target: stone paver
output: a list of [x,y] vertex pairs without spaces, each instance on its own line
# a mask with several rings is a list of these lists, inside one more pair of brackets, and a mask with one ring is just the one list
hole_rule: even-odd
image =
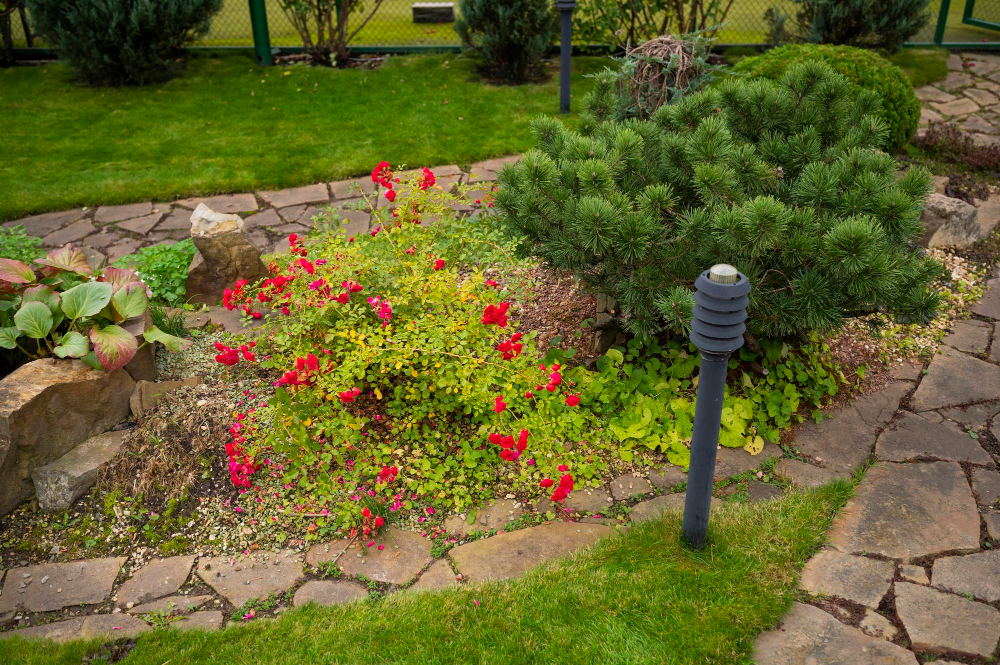
[[932,361],[911,400],[914,410],[921,411],[996,399],[1000,394],[1000,367],[964,354],[948,347],[941,347],[940,352]]
[[990,513],[984,516],[984,520],[986,524],[988,536],[995,542],[1000,541],[1000,513]]
[[835,520],[830,537],[831,545],[842,552],[875,554],[905,560],[951,551],[973,552],[979,549],[980,520],[970,487],[960,466],[953,462],[931,462],[918,464],[885,463],[870,469],[843,511]]
[[227,557],[202,558],[199,562],[197,574],[207,584],[238,608],[254,598],[265,598],[272,593],[282,593],[294,587],[303,576],[303,558],[301,554],[286,550],[279,553],[267,552],[244,557],[238,560]]
[[10,569],[5,578],[3,592],[0,596],[0,613],[20,607],[31,612],[52,611],[75,605],[86,605],[103,602],[110,597],[114,582],[126,560],[124,556],[111,558],[84,560],[65,563],[44,564]]
[[876,609],[892,583],[895,567],[891,562],[855,556],[831,550],[824,550],[812,557],[807,563],[802,573],[800,587],[810,593],[836,597],[848,600]]
[[366,598],[369,594],[368,589],[359,583],[345,580],[329,580],[317,581],[313,580],[305,583],[296,592],[293,598],[293,605],[297,607],[310,603],[314,603],[323,606],[329,606],[346,603]]
[[151,601],[177,592],[187,579],[195,560],[195,556],[176,556],[163,559],[154,559],[134,573],[130,579],[125,582],[117,592],[117,601],[120,606],[137,605]]
[[[951,407],[939,410],[940,414],[949,419],[957,422],[963,426],[976,430],[981,428],[995,415],[1000,412],[1000,402],[990,402],[965,406]],[[932,411],[919,414],[927,418]]]
[[875,452],[878,459],[898,462],[934,459],[985,465],[992,465],[992,458],[969,434],[947,424],[934,424],[910,412],[903,412],[883,431],[876,443]]
[[687,474],[681,468],[671,464],[669,464],[661,468],[653,471],[648,474],[648,478],[652,485],[659,490],[668,490],[676,486],[687,482]]
[[241,213],[259,210],[258,202],[252,193],[241,193],[243,194],[223,195],[183,199],[176,202],[177,205],[193,210],[202,202],[215,212],[222,213]]
[[859,625],[860,630],[871,637],[879,637],[890,641],[897,635],[898,631],[891,621],[869,608],[866,608],[865,614]]
[[248,230],[260,227],[276,227],[281,225],[282,221],[277,212],[273,209],[269,209],[244,218],[244,228]]
[[720,447],[717,451],[717,458],[715,470],[715,480],[722,480],[756,469],[765,462],[771,459],[780,458],[782,454],[781,449],[772,443],[766,441],[763,450],[756,455],[751,455],[742,448],[734,448]]
[[435,590],[446,588],[458,587],[459,583],[454,572],[451,568],[446,560],[437,560],[426,571],[421,574],[409,589],[414,591]]
[[960,351],[968,353],[983,353],[988,349],[992,327],[989,323],[973,319],[957,322],[952,331],[943,339],[942,343]]
[[748,499],[750,503],[765,501],[783,496],[783,491],[781,487],[756,480],[750,480],[747,484]]
[[151,614],[160,614],[183,615],[194,611],[212,600],[212,596],[206,595],[172,595],[139,605],[126,610],[130,614],[138,615]]
[[968,98],[962,97],[950,102],[940,103],[931,103],[932,107],[942,114],[948,116],[962,116],[979,111],[980,107],[976,102]]
[[[408,582],[413,578],[432,561],[430,540],[416,533],[392,527],[369,548],[366,543],[355,542],[338,558],[338,564],[344,574],[355,577],[362,575],[374,581],[400,585]],[[377,549],[379,544],[384,546],[382,550]]]
[[70,210],[46,213],[3,223],[3,228],[8,228],[21,225],[28,234],[41,237],[45,236],[82,218],[86,215],[86,211],[81,208]]
[[775,629],[761,634],[756,641],[753,659],[759,665],[859,665],[863,663],[874,665],[917,665],[918,661],[913,654],[901,647],[881,639],[866,635],[858,629],[843,624],[821,609],[796,602],[791,611],[786,615]]
[[61,247],[69,243],[77,243],[98,230],[96,228],[89,219],[81,219],[64,228],[53,232],[43,237],[42,242],[43,246],[48,247]]
[[601,514],[605,512],[612,506],[612,502],[611,498],[606,490],[599,488],[582,488],[574,491],[564,500],[563,505],[567,508],[574,512],[582,514]]
[[982,298],[970,308],[971,312],[995,320],[1000,320],[1000,278],[988,280],[987,289]]
[[941,103],[953,101],[956,97],[934,86],[929,85],[917,89],[914,91],[918,99],[924,102],[937,102]]
[[972,470],[972,488],[974,492],[978,497],[980,505],[987,506],[994,506],[1000,498],[1000,473],[994,470],[977,468]]
[[801,488],[816,488],[824,485],[839,477],[835,471],[793,459],[783,458],[775,466],[775,471],[777,475],[788,480]]
[[995,94],[988,91],[976,88],[969,88],[962,91],[964,95],[973,100],[981,106],[987,107],[996,105],[1000,101]]
[[497,536],[468,543],[452,549],[449,554],[465,581],[475,583],[490,579],[506,579],[515,577],[546,561],[558,558],[593,544],[602,537],[609,535],[615,530],[611,527],[597,524],[550,522],[536,527],[508,532]]
[[116,225],[120,228],[140,235],[144,235],[150,232],[165,215],[161,212],[157,212],[141,217],[136,218],[121,222]]
[[0,633],[0,638],[16,636],[33,639],[47,639],[57,643],[61,643],[83,639],[106,638],[116,639],[133,637],[150,630],[150,626],[138,618],[125,614],[108,615],[104,614],[76,618]]
[[328,562],[336,560],[348,547],[353,540],[345,538],[312,546],[307,552],[305,558],[305,563],[310,566],[317,567]]
[[473,523],[469,524],[467,519],[459,515],[450,516],[444,522],[444,528],[450,533],[454,533],[464,537],[474,532],[504,529],[509,521],[519,519],[524,513],[523,507],[515,501],[502,499],[485,504],[477,510]]
[[172,621],[168,624],[168,628],[172,630],[182,631],[197,630],[217,630],[222,628],[224,617],[223,612],[216,610],[200,611],[185,615],[180,620]]
[[[664,511],[674,511],[679,513],[683,512],[686,499],[686,492],[680,492],[660,496],[640,502],[631,508],[629,516],[632,522],[636,524],[647,520],[659,518]],[[723,501],[713,496],[710,509],[715,509],[723,505]]]
[[97,209],[94,216],[94,220],[100,223],[112,223],[150,215],[153,210],[153,206],[152,202],[141,202],[143,203],[109,206],[102,206]]
[[258,193],[261,198],[276,208],[281,208],[295,205],[315,203],[326,203],[330,199],[328,187],[322,183],[276,191],[262,191]]
[[977,599],[992,603],[1000,600],[1000,551],[987,551],[961,556],[942,557],[934,561],[931,576],[933,585],[960,594],[970,594]]
[[915,650],[936,653],[953,651],[976,656],[988,657],[993,653],[1000,638],[1000,612],[990,606],[923,586],[902,582],[895,584],[895,601],[897,613],[901,620]]
[[904,565],[900,567],[900,576],[903,580],[919,584],[923,584],[925,585],[930,583],[930,579],[925,568],[921,566],[913,565]]
[[616,500],[622,500],[650,493],[652,491],[652,487],[648,480],[639,474],[629,473],[620,476],[611,481],[610,486],[612,496]]
[[370,178],[353,179],[333,182],[329,183],[330,191],[335,199],[352,199],[360,197],[362,193],[366,195],[371,195],[374,191],[374,184]]

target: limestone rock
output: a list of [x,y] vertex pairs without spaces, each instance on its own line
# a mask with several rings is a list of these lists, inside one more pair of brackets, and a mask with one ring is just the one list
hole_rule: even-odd
[[56,511],[68,509],[76,499],[85,494],[93,484],[101,467],[115,457],[121,448],[126,430],[106,432],[89,438],[55,461],[32,470],[31,475],[40,509],[46,511]]
[[938,355],[933,358],[927,371],[910,401],[915,411],[922,411],[988,400],[995,400],[1000,393],[1000,367],[961,353],[949,347],[941,347]]
[[263,191],[258,193],[261,198],[270,203],[276,208],[282,208],[295,205],[315,203],[327,203],[329,199],[329,192],[326,183],[318,183],[316,184],[276,191]]
[[468,520],[456,515],[448,517],[444,522],[445,531],[464,537],[476,532],[503,529],[510,521],[520,518],[524,513],[523,508],[513,500],[501,499],[486,504],[478,509],[473,523],[469,525]]
[[534,527],[509,532],[496,536],[471,542],[452,549],[449,554],[465,580],[473,584],[490,579],[502,580],[516,577],[545,561],[555,559],[591,545],[601,538],[614,532],[613,528],[605,525],[560,522],[551,522]]
[[115,639],[133,637],[151,629],[146,623],[136,617],[125,614],[100,614],[74,618],[2,633],[3,637],[15,636],[33,639],[47,639],[57,643],[98,638]]
[[[12,569],[6,576],[0,600],[0,613],[20,607],[29,612],[41,612],[52,611],[75,605],[86,605],[103,602],[110,596],[115,579],[126,561],[125,557],[84,560],[65,563],[43,564]],[[29,579],[24,588],[19,585]]]
[[990,606],[923,586],[900,582],[895,585],[895,601],[897,613],[908,635],[915,650],[935,653],[958,652],[975,656],[988,657],[992,655],[1000,638],[1000,612]]
[[899,462],[935,459],[984,465],[992,465],[992,458],[979,444],[966,433],[951,425],[931,423],[917,415],[907,412],[901,412],[898,418],[886,428],[877,440],[875,451],[878,459]]
[[609,495],[607,491],[601,488],[582,488],[574,490],[564,501],[563,505],[572,511],[578,513],[600,514],[605,512],[611,507],[612,503]]
[[192,215],[191,236],[198,250],[188,270],[186,299],[191,302],[214,304],[220,299],[225,288],[230,288],[240,278],[252,283],[267,277],[269,271],[260,258],[261,252],[254,245],[245,231],[242,220],[238,216],[215,213],[203,204],[199,204]]
[[182,379],[158,382],[153,382],[141,380],[137,382],[129,401],[132,414],[138,416],[153,408],[165,394],[183,387],[197,386],[201,381],[200,377],[195,376]]
[[315,545],[308,550],[305,557],[305,563],[310,566],[314,567],[318,567],[329,562],[334,561],[348,548],[352,541],[349,537],[329,542]]
[[442,559],[435,562],[423,573],[420,576],[409,589],[414,591],[433,590],[456,587],[459,586],[456,576],[447,561]]
[[228,557],[204,558],[200,560],[197,572],[198,576],[218,593],[224,596],[236,607],[240,607],[250,600],[257,598],[265,598],[272,593],[282,593],[294,587],[303,576],[302,555],[286,550],[279,553],[263,552],[234,561]]
[[329,606],[346,603],[365,598],[370,594],[364,586],[356,582],[341,580],[329,580],[317,581],[308,581],[298,589],[293,598],[293,605],[297,607],[309,603],[313,603],[324,606]]
[[122,585],[117,594],[117,601],[120,606],[139,605],[177,592],[187,579],[195,559],[195,556],[175,556],[167,558],[153,560],[134,573],[131,578]]
[[803,569],[800,587],[810,593],[836,597],[855,602],[873,609],[877,608],[892,583],[895,568],[894,563],[845,554],[831,550],[823,550],[811,558]]
[[865,614],[858,627],[866,634],[873,637],[879,637],[891,641],[897,635],[898,631],[891,621],[870,609],[866,609]]
[[[337,562],[344,574],[354,576],[363,575],[367,578],[379,582],[401,585],[411,580],[432,561],[431,550],[431,542],[417,533],[392,527],[377,539],[376,545],[368,548],[367,543],[354,542]],[[384,545],[382,550],[377,549],[377,544]]]
[[[982,428],[993,416],[1000,412],[1000,403],[994,402],[992,403],[984,403],[944,408],[939,411],[941,415],[966,427],[975,430]],[[926,418],[933,412],[926,412],[919,415]]]
[[856,665],[862,663],[885,665],[917,665],[916,656],[901,647],[879,638],[869,637],[857,629],[844,624],[822,610],[809,605],[796,603],[775,629],[761,634],[756,640],[753,661],[761,665]]
[[980,505],[987,506],[995,506],[1000,496],[1000,473],[994,470],[977,468],[972,470],[972,485],[973,491],[977,494]]
[[988,280],[987,289],[981,300],[970,308],[971,312],[995,320],[1000,320],[1000,278]]
[[108,372],[89,368],[78,360],[41,359],[25,364],[0,381],[0,515],[4,515],[34,493],[31,470],[54,461],[88,438],[106,431],[128,416],[128,400],[135,383],[124,369]]
[[986,551],[962,556],[941,557],[934,562],[931,575],[935,587],[939,587],[961,594],[970,594],[977,599],[992,603],[1000,600],[1000,551]]
[[836,479],[839,475],[835,471],[797,460],[785,458],[780,460],[775,466],[775,472],[778,476],[787,480],[800,488],[808,489],[820,487]]
[[979,547],[980,521],[976,505],[964,473],[959,465],[953,462],[932,462],[916,464],[901,464],[887,463],[870,469],[843,511],[834,521],[829,541],[832,546],[843,552],[877,554],[890,558],[907,560],[950,551],[977,551]]
[[981,233],[976,208],[963,200],[932,193],[926,201],[922,216],[924,231],[921,244],[926,247],[937,247],[948,246],[965,247],[979,240]]

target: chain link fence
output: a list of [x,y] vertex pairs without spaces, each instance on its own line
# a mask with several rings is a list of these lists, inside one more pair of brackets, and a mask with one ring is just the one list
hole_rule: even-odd
[[[928,8],[929,20],[927,26],[912,38],[913,43],[971,46],[1000,46],[1000,0],[932,0]],[[456,46],[460,43],[451,23],[418,23],[413,20],[413,4],[418,0],[385,0],[372,18],[359,33],[352,44],[361,47],[385,47],[389,50],[411,47]],[[793,0],[735,0],[718,36],[718,44],[766,44],[768,40],[768,26],[764,16],[769,7],[787,14],[794,14],[796,6]],[[213,19],[210,32],[196,45],[206,47],[253,47],[253,37],[247,0],[224,0],[222,10]],[[277,0],[265,0],[271,44],[275,47],[301,47],[301,41]],[[28,44],[20,19],[15,15],[11,21],[14,48],[25,48]],[[35,38],[33,46],[45,46]]]

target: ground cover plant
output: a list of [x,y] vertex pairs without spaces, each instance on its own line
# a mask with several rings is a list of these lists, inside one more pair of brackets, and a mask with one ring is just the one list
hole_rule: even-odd
[[41,248],[42,240],[35,236],[29,236],[20,224],[9,228],[0,228],[0,258],[12,259],[28,263],[44,254]]
[[150,291],[150,297],[158,302],[173,305],[182,301],[186,290],[187,272],[197,249],[189,237],[173,244],[160,244],[142,248],[135,253],[122,257],[115,262],[115,266],[133,269]]
[[[662,330],[686,331],[693,299],[690,286],[705,267],[721,261],[736,265],[752,282],[747,330],[753,336],[775,338],[836,330],[849,317],[884,311],[902,320],[923,321],[934,312],[938,296],[927,287],[940,269],[910,248],[921,231],[920,208],[931,188],[930,174],[916,167],[897,179],[895,159],[880,151],[887,126],[873,113],[878,107],[875,95],[857,89],[821,62],[807,62],[790,69],[778,84],[765,79],[729,79],[720,86],[659,108],[651,122],[613,122],[596,107],[579,134],[550,117],[540,118],[534,125],[538,149],[501,171],[497,209],[520,251],[538,256],[556,267],[574,270],[597,290],[614,298],[623,312],[623,325],[633,334],[650,335]],[[588,96],[588,102],[600,99],[600,89]]]
[[[757,634],[777,622],[793,600],[799,568],[820,545],[831,519],[850,494],[850,484],[842,482],[816,491],[789,494],[782,498],[753,505],[730,506],[713,514],[708,548],[699,554],[683,548],[679,542],[680,515],[669,512],[665,519],[643,523],[562,564],[543,567],[518,580],[432,593],[402,593],[332,608],[308,607],[287,612],[277,619],[208,633],[159,630],[140,637],[123,665],[160,665],[165,661],[198,664],[245,662],[293,663],[322,662],[369,663],[524,663],[557,662],[734,664],[747,662]],[[98,648],[93,641],[59,645],[0,639],[0,661],[21,665],[76,663]]]
[[[790,44],[741,61],[733,70],[751,77],[763,76],[773,80],[780,80],[790,68],[802,62],[822,60],[837,73],[849,79],[854,85],[877,94],[880,99],[880,107],[874,112],[888,124],[888,133],[881,147],[887,151],[895,153],[914,135],[918,125],[920,114],[920,104],[912,89],[918,84],[909,82],[903,72],[874,51],[846,46],[802,44]],[[943,62],[926,71],[930,73],[939,74]]]
[[[2,195],[0,199],[0,220],[12,219],[44,211],[149,200],[170,200],[188,195],[273,189],[363,174],[381,157],[397,163],[468,164],[487,158],[518,153],[531,146],[527,126],[535,114],[556,109],[558,80],[509,88],[478,82],[474,62],[456,55],[389,58],[376,69],[336,69],[301,66],[260,70],[247,56],[201,55],[191,57],[183,76],[166,83],[125,90],[88,90],[73,83],[67,66],[49,63],[39,67],[0,69],[0,114],[6,119],[0,137]],[[583,95],[592,83],[581,76],[601,69],[606,58],[574,58],[573,92]]]

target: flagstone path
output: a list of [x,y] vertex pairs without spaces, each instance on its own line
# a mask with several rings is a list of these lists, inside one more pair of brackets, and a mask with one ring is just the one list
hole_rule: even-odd
[[932,122],[951,122],[969,132],[977,145],[985,146],[1000,143],[1000,55],[976,53],[951,53],[948,62],[949,75],[943,80],[920,88],[915,91],[922,104],[920,124],[924,128]]

